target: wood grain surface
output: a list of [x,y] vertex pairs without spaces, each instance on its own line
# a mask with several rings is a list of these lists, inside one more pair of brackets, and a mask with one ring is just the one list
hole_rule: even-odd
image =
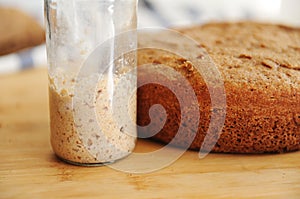
[[[140,175],[120,172],[108,167],[79,167],[66,164],[56,159],[51,149],[49,141],[49,131],[47,73],[45,69],[35,69],[12,75],[0,76],[0,133],[1,137],[0,148],[0,198],[118,198],[241,198],[279,198],[300,199],[300,152],[283,154],[251,155],[210,154],[206,158],[199,160],[197,152],[191,151],[185,152],[183,156],[171,165],[156,172]],[[139,140],[136,149],[137,153],[155,150],[163,146],[158,144],[143,140]]]

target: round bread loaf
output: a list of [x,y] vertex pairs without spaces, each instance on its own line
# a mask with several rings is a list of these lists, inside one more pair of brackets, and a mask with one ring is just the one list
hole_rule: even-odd
[[0,56],[19,51],[24,49],[42,44],[45,40],[45,32],[38,22],[30,16],[16,9],[10,8],[4,8],[0,7]]
[[[212,151],[230,153],[265,153],[294,151],[300,149],[300,29],[277,25],[248,22],[241,22],[237,23],[212,23],[201,26],[180,29],[176,29],[195,40],[200,47],[204,47],[223,77],[226,94],[226,116],[224,126]],[[211,114],[211,99],[206,85],[201,76],[190,62],[184,58],[170,52],[154,49],[143,49],[138,51],[138,66],[150,63],[154,65],[161,64],[168,65],[183,75],[192,86],[197,97],[200,111],[200,119],[198,130],[189,149],[199,149],[202,145],[209,126]],[[154,83],[141,86],[138,90],[138,125],[145,126],[151,123],[159,123],[162,116],[158,112],[150,122],[149,108],[155,104],[160,104],[165,108],[167,115],[166,123],[160,131],[151,138],[168,144],[174,137],[178,131],[181,118],[180,106],[177,97],[166,87]],[[188,130],[173,143],[177,146],[184,146],[189,138],[195,132]],[[138,72],[138,81],[142,81],[152,75],[142,70]],[[190,114],[188,123],[183,125],[188,126],[194,122],[194,115]],[[175,47],[183,44],[173,41],[171,45]],[[158,36],[154,35],[148,41],[154,40]],[[163,82],[165,74],[158,78]],[[175,85],[177,80],[171,80]],[[143,37],[139,38],[142,44]]]

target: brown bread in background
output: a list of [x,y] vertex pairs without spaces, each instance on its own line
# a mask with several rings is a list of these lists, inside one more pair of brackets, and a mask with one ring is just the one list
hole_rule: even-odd
[[33,18],[22,12],[18,10],[10,8],[0,8],[0,55],[3,55],[15,52],[26,48],[35,46],[41,44],[45,41],[45,33],[43,29]]

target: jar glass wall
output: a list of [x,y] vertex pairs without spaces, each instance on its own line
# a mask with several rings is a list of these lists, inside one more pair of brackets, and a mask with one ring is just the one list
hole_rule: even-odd
[[[135,50],[137,45],[136,30],[137,21],[136,16],[137,0],[45,0],[46,37],[48,62],[51,141],[52,148],[58,157],[68,162],[86,165],[112,162],[130,154],[135,147],[136,135],[136,130],[129,122],[127,118],[131,118],[130,122],[135,123],[136,117],[136,55]],[[118,107],[127,107],[129,117],[123,118],[124,113],[118,113]]]

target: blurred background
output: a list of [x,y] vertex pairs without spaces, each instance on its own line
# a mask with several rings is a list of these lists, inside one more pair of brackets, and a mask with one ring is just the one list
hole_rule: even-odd
[[[269,21],[287,23],[293,25],[300,25],[300,11],[299,13],[300,4],[300,0],[218,0],[143,0],[139,0],[139,27],[152,26],[171,26],[186,25],[204,23],[213,20],[238,20],[247,19]],[[7,6],[20,9],[30,14],[41,23],[43,23],[43,0],[32,0],[28,1],[20,0],[0,0],[0,6]]]
[[[152,26],[165,26],[188,25],[196,23],[204,23],[213,20],[235,20],[248,19],[270,21],[286,23],[293,25],[300,25],[300,11],[299,13],[300,4],[300,0],[218,0],[151,0],[139,0],[139,27]],[[43,22],[43,0],[33,0],[29,1],[19,0],[0,0],[0,6],[5,6],[14,7],[23,10],[31,15],[41,23]]]
[[[151,27],[156,26],[162,27],[185,26],[193,24],[201,24],[213,21],[227,21],[250,20],[285,24],[300,27],[300,11],[299,13],[300,4],[300,0],[212,0],[139,0],[139,20],[138,27]],[[37,66],[46,66],[46,58],[44,45],[42,45],[21,51],[0,56],[0,74],[16,72],[26,68]],[[43,13],[44,9],[43,6],[44,0],[32,0],[28,1],[20,0],[0,0],[0,7],[12,7],[23,11],[32,17],[43,27]],[[2,24],[0,19],[0,32],[5,28]],[[27,54],[23,52],[27,50]],[[0,41],[2,39],[0,34]]]

